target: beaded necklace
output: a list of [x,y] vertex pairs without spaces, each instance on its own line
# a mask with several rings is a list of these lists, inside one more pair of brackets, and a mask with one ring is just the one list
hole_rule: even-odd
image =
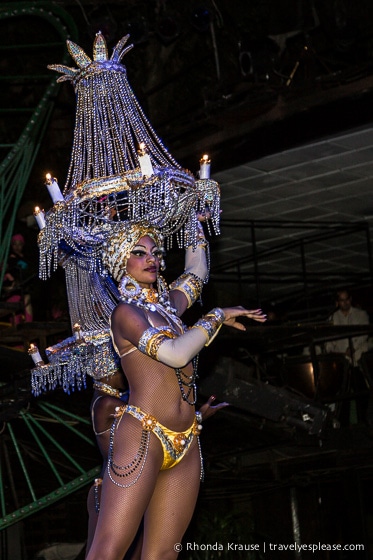
[[[177,379],[182,398],[186,403],[192,406],[196,405],[197,398],[197,394],[196,379],[198,378],[197,369],[198,359],[198,355],[192,360],[193,366],[193,373],[189,376],[184,373],[180,368],[175,368],[175,372]],[[188,389],[184,389],[185,386]],[[192,396],[190,401],[190,395]]]
[[175,328],[175,326],[183,333],[185,328],[181,320],[177,315],[177,310],[171,304],[168,289],[165,281],[163,277],[159,275],[157,280],[158,286],[158,290],[154,288],[142,288],[134,278],[127,273],[121,280],[118,288],[120,293],[120,300],[125,303],[135,305],[140,308],[145,309],[151,312],[156,312],[164,318],[170,327]]

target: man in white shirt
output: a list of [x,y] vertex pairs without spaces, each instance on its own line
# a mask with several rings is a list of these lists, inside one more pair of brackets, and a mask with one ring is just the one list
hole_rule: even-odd
[[[370,393],[368,384],[359,362],[363,353],[370,349],[368,338],[368,334],[361,334],[363,335],[339,339],[327,342],[325,346],[325,351],[329,353],[339,353],[344,355],[351,364],[351,387],[355,397],[357,417],[359,422],[368,423],[368,412],[367,414]],[[337,292],[336,306],[339,308],[330,316],[330,320],[335,326],[365,325],[369,325],[369,317],[366,311],[352,306],[352,300],[351,296],[347,290],[344,289]]]
[[[337,292],[337,297],[336,304],[338,308],[332,315],[330,319],[333,325],[347,326],[352,325],[365,325],[369,324],[369,317],[366,311],[352,306],[352,298],[348,291],[343,289]],[[334,352],[343,354],[351,361],[353,366],[357,366],[363,352],[365,352],[369,349],[368,340],[368,334],[352,337],[351,344],[347,338],[339,339],[327,342],[325,348],[328,353]]]

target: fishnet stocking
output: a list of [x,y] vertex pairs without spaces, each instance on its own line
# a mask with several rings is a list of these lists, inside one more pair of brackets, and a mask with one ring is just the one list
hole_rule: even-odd
[[[180,541],[188,525],[193,512],[199,488],[200,462],[198,446],[196,440],[184,459],[172,469],[159,472],[163,459],[163,452],[159,440],[151,432],[148,453],[142,473],[137,482],[127,488],[122,488],[113,483],[106,472],[104,476],[100,512],[95,536],[86,560],[122,560],[135,536],[142,518],[145,512],[143,547],[141,558],[149,560],[170,560],[176,558],[177,554],[174,550],[174,544]],[[117,465],[129,465],[138,451],[142,429],[141,423],[125,413],[122,418],[115,435],[114,460]],[[122,481],[112,473],[114,481]],[[125,441],[124,445],[117,444]]]
[[[88,536],[87,538],[85,555],[87,556],[91,546],[95,531],[97,523],[98,518],[98,514],[95,509],[94,486],[93,484],[89,491],[87,501],[87,508],[89,520],[88,525]],[[140,560],[141,558],[142,545],[143,533],[143,523],[141,523],[135,538],[123,560]],[[99,500],[101,499],[101,485],[98,490]]]
[[200,480],[200,458],[196,440],[183,460],[173,468],[159,473],[155,489],[145,515],[144,529],[145,533],[142,554],[142,560],[174,560],[178,555],[174,548],[176,543],[180,543],[192,517],[199,490]]
[[87,500],[88,525],[88,530],[86,546],[86,556],[91,545],[95,531],[98,517],[98,515],[95,509],[94,486],[93,484],[89,490]]

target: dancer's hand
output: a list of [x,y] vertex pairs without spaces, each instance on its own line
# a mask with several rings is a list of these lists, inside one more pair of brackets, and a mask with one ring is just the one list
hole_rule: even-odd
[[201,211],[197,212],[197,217],[198,221],[203,222],[204,222],[211,218],[211,214],[209,210],[207,208],[205,211]]
[[[210,210],[206,207],[205,211],[200,211],[196,213],[198,221],[203,222],[204,222],[210,219],[211,218],[211,214]],[[222,214],[222,210],[220,210],[218,215]]]
[[241,306],[235,306],[237,307],[222,308],[224,313],[225,317],[223,324],[230,326],[239,330],[246,330],[246,327],[241,323],[235,320],[240,317],[246,317],[254,320],[260,322],[264,322],[267,320],[267,316],[263,313],[261,309],[252,310],[248,310]]
[[226,402],[222,402],[216,405],[212,406],[212,404],[215,400],[217,398],[213,395],[211,396],[210,396],[206,403],[205,403],[200,407],[199,411],[202,415],[202,419],[203,421],[215,414],[217,411],[229,405],[230,404]]

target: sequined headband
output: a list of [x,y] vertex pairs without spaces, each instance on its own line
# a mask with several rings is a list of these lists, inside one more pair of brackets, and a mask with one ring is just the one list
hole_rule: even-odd
[[115,229],[113,234],[109,236],[103,246],[102,259],[104,264],[113,278],[119,282],[125,272],[125,267],[126,261],[129,257],[132,250],[135,246],[140,238],[147,236],[152,238],[158,247],[163,247],[163,243],[164,239],[162,233],[156,228],[150,225],[142,223],[120,223]]

